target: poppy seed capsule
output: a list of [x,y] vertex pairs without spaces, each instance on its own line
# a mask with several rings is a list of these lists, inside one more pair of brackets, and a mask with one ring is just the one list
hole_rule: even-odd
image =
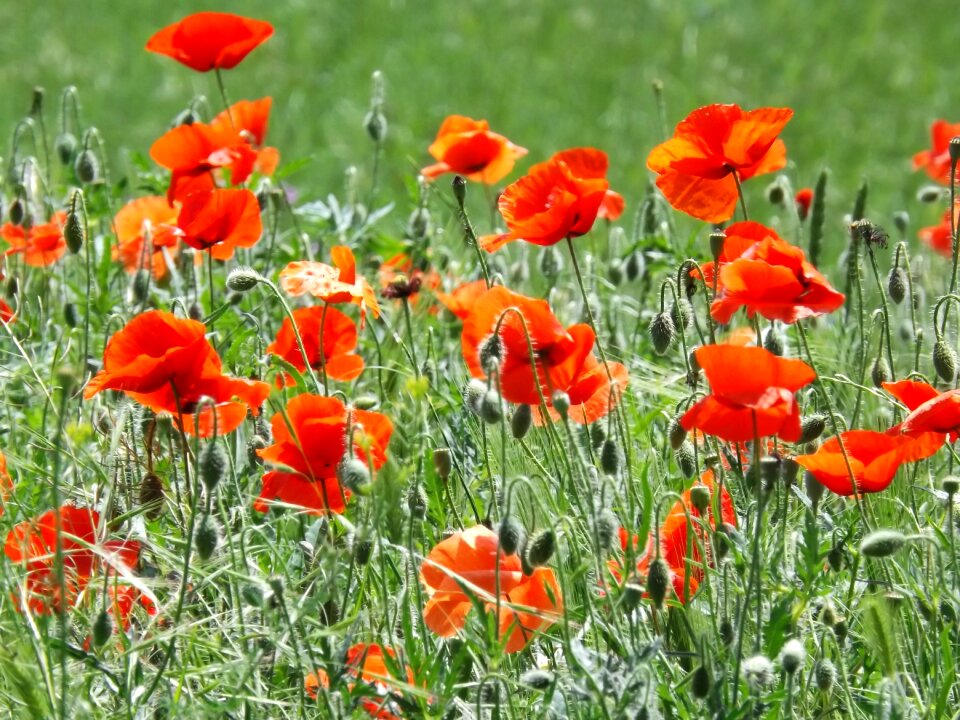
[[906,542],[907,538],[899,531],[887,529],[873,531],[862,540],[860,547],[860,552],[865,556],[875,558],[885,558],[897,552]]
[[948,147],[949,155],[951,162],[951,164],[955,166],[960,159],[960,136],[956,136],[950,139]]
[[604,509],[599,514],[597,518],[597,539],[602,551],[608,551],[612,549],[618,539],[618,534],[620,527],[620,522],[616,515],[609,509]]
[[820,437],[825,430],[826,422],[826,416],[819,413],[815,413],[801,418],[801,435],[798,444],[805,444],[813,441]]
[[434,468],[441,480],[446,481],[449,477],[452,471],[452,455],[450,450],[446,448],[438,448],[434,450],[433,457]]
[[354,491],[360,491],[366,488],[370,481],[370,473],[367,465],[357,458],[352,458],[340,463],[337,470],[337,477],[339,481],[344,487]]
[[58,135],[55,141],[55,151],[62,165],[66,166],[70,164],[73,160],[77,149],[78,143],[76,136],[69,132],[63,132]]
[[826,657],[816,662],[814,669],[814,676],[816,685],[819,690],[823,692],[829,692],[833,689],[836,679],[836,669],[834,663]]
[[691,681],[691,691],[694,697],[701,700],[706,698],[709,694],[712,687],[712,679],[709,671],[705,666],[701,665],[694,670]]
[[650,563],[646,583],[646,588],[649,595],[656,608],[661,608],[665,599],[667,591],[671,581],[669,567],[664,559],[659,555]]
[[606,439],[603,444],[601,451],[601,469],[608,475],[616,475],[620,465],[620,456],[619,449],[615,441],[611,439]]
[[696,465],[693,445],[688,441],[684,441],[675,453],[679,468],[684,477],[688,479],[693,477],[696,473]]
[[215,551],[218,544],[218,534],[217,529],[210,516],[205,513],[196,529],[194,538],[198,557],[204,561],[209,560]]
[[722,254],[724,245],[726,239],[726,234],[722,231],[715,231],[710,234],[709,238],[712,257],[713,256],[715,263]]
[[98,180],[100,176],[100,164],[94,152],[89,149],[85,149],[77,155],[74,165],[74,171],[79,181],[84,184],[89,184]]
[[526,546],[524,550],[524,558],[531,568],[535,568],[544,566],[549,562],[555,551],[556,547],[556,539],[553,530],[548,529],[543,531],[534,537]]
[[671,448],[675,451],[679,449],[687,437],[687,432],[682,426],[679,421],[679,417],[677,416],[670,420],[667,430],[668,437]]
[[957,371],[957,356],[955,352],[944,340],[941,339],[936,341],[933,350],[932,357],[935,370],[938,376],[943,380],[947,382],[953,382]]
[[655,351],[660,355],[665,354],[674,340],[676,333],[676,326],[670,314],[666,312],[659,312],[653,318],[649,326],[649,333],[654,346]]
[[244,293],[254,289],[263,278],[258,272],[248,267],[238,267],[231,271],[228,275],[226,282],[227,288],[234,292],[240,293]]
[[108,641],[113,632],[112,622],[109,613],[105,610],[101,610],[98,614],[92,626],[92,644],[94,648],[100,648]]
[[509,515],[501,520],[498,530],[499,544],[505,555],[510,556],[515,555],[517,551],[523,548],[526,543],[526,532],[520,521],[513,516]]
[[483,396],[480,402],[480,416],[487,424],[496,424],[500,422],[503,416],[503,403],[500,395],[495,389],[489,389]]
[[200,477],[208,493],[213,493],[217,486],[226,477],[229,461],[225,450],[219,443],[212,441],[206,444],[199,456],[199,471]]
[[875,359],[871,372],[871,380],[876,388],[882,388],[883,384],[890,380],[890,367],[886,359],[882,356]]

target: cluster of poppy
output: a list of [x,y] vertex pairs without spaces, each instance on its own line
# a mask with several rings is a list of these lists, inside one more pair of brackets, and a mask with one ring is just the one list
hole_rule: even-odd
[[[347,649],[344,669],[347,676],[362,683],[368,687],[377,695],[377,699],[366,697],[362,698],[360,705],[370,716],[382,720],[399,720],[402,716],[399,710],[393,707],[392,696],[401,694],[403,684],[414,685],[414,674],[409,666],[403,666],[405,678],[397,678],[390,668],[399,666],[396,650],[373,643],[356,643]],[[325,670],[319,669],[306,676],[304,684],[306,693],[313,699],[317,699],[320,688],[327,689],[331,683]],[[390,658],[389,665],[385,657]]]
[[[931,148],[914,154],[913,165],[915,170],[923,169],[932,180],[943,185],[949,185],[951,178],[951,169],[952,161],[950,149],[951,140],[960,136],[960,123],[952,123],[939,119],[931,125]],[[952,257],[954,245],[954,233],[960,213],[960,201],[953,209],[953,218],[949,207],[946,209],[939,225],[922,228],[919,232],[919,238],[934,250],[946,257]]]
[[32,267],[45,267],[53,264],[66,254],[67,247],[63,232],[67,216],[66,212],[58,211],[53,214],[48,222],[30,226],[21,224],[5,223],[0,229],[0,237],[9,245],[4,254],[6,256],[21,255],[25,264]]

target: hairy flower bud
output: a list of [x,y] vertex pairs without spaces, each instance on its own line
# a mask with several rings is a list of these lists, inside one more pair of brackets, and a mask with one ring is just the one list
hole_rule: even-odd
[[656,608],[661,608],[666,597],[667,591],[671,583],[670,570],[665,560],[658,554],[656,558],[650,563],[646,583],[646,588],[649,595]]
[[614,548],[618,540],[618,535],[620,527],[620,522],[616,515],[610,510],[605,508],[598,514],[596,523],[598,528],[596,530],[598,543],[601,550],[608,551]]
[[228,471],[229,461],[226,452],[220,443],[213,441],[206,444],[200,454],[198,463],[200,477],[208,493],[213,493],[216,488],[225,477]]
[[601,467],[607,475],[616,475],[620,465],[620,453],[619,448],[615,440],[611,439],[606,439],[603,443],[600,456],[601,462]]
[[625,264],[625,273],[628,281],[633,282],[644,273],[645,263],[643,256],[640,252],[635,250],[627,258]]
[[685,440],[675,452],[677,462],[682,474],[688,479],[693,477],[696,473],[696,465],[693,445],[688,441]]
[[104,609],[99,612],[93,623],[91,637],[93,648],[101,648],[109,639],[112,635],[113,631],[113,624],[109,613]]
[[441,480],[447,481],[452,471],[452,455],[450,450],[446,448],[438,448],[434,450],[433,457],[434,467]]
[[815,413],[801,418],[801,436],[797,443],[802,444],[811,442],[820,437],[824,431],[826,426],[826,415]]
[[67,166],[74,160],[78,145],[78,141],[76,136],[69,132],[63,132],[58,135],[55,141],[55,151],[62,165]]
[[77,156],[74,165],[74,170],[78,180],[84,184],[90,184],[95,182],[100,178],[101,170],[99,161],[93,151],[89,149],[83,149]]
[[817,688],[823,692],[830,692],[834,687],[836,680],[836,669],[834,663],[826,657],[816,662],[814,669],[814,677]]
[[907,538],[899,531],[888,529],[881,529],[873,532],[866,536],[862,541],[860,547],[861,553],[865,556],[875,558],[882,558],[887,557],[897,552],[906,542]]
[[942,380],[952,383],[956,377],[957,369],[957,354],[942,338],[935,342],[932,355],[933,363],[936,373]]
[[500,422],[503,416],[503,402],[499,393],[494,389],[489,389],[484,394],[479,404],[480,411],[479,415],[487,424],[496,424]]
[[248,267],[237,267],[229,273],[226,282],[227,288],[234,292],[243,293],[247,292],[255,288],[257,284],[263,280],[262,276],[256,271]]
[[524,565],[533,568],[541,567],[546,565],[554,554],[556,547],[556,538],[553,530],[548,529],[543,531],[531,539],[525,547],[523,555]]
[[532,406],[525,404],[520,404],[515,408],[511,418],[511,432],[513,437],[518,440],[523,439],[531,428],[533,420]]
[[217,528],[209,514],[204,514],[199,523],[196,529],[194,537],[197,554],[200,559],[204,561],[209,560],[215,551],[219,541]]
[[649,326],[649,333],[656,352],[661,355],[665,354],[676,336],[676,326],[670,314],[665,312],[660,312],[653,317]]
[[515,517],[511,515],[507,515],[501,521],[498,529],[499,543],[505,555],[512,556],[522,549],[526,543],[526,532],[520,521]]

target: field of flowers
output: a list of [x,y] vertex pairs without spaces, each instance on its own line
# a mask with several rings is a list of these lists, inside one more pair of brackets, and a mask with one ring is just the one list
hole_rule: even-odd
[[654,82],[648,102],[663,130],[633,160],[647,180],[631,188],[610,182],[619,156],[589,145],[536,151],[489,121],[451,112],[420,143],[416,160],[391,155],[387,79],[377,71],[360,129],[368,158],[322,194],[297,182],[305,162],[273,144],[274,98],[233,79],[268,49],[276,28],[266,20],[205,10],[154,31],[145,50],[170,73],[209,80],[209,96],[182,97],[178,116],[141,151],[118,160],[80,105],[82,89],[34,90],[28,114],[16,121],[4,170],[0,240],[0,541],[0,706],[5,716],[31,718],[747,718],[940,718],[957,717],[960,583],[956,546],[959,463],[960,205],[956,200],[960,124],[938,119],[890,188],[912,181],[921,191],[909,202],[933,223],[918,229],[905,211],[873,207],[870,183],[836,190],[837,175],[794,157],[790,132],[805,109],[716,102],[668,113],[669,87]]

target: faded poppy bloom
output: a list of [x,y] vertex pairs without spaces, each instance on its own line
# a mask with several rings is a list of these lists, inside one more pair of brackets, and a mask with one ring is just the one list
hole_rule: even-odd
[[0,322],[7,324],[12,323],[15,319],[15,311],[2,299],[0,299]]
[[949,183],[951,161],[949,150],[949,145],[952,138],[960,135],[960,123],[953,124],[939,118],[931,124],[931,148],[916,153],[913,158],[913,164],[914,170],[924,169],[933,180],[945,184]]
[[695,429],[731,442],[746,442],[755,438],[775,435],[788,442],[797,442],[801,436],[800,411],[793,393],[814,380],[816,376],[812,368],[800,360],[781,358],[760,347],[740,347],[729,345],[708,345],[695,350],[696,361],[706,376],[711,388],[711,394],[700,400],[688,410],[680,420],[681,426],[688,431]]
[[184,242],[195,249],[208,251],[212,259],[227,260],[233,257],[236,248],[249,248],[256,244],[262,234],[262,225],[259,205],[255,194],[246,189],[218,189],[192,194],[185,199],[179,215],[178,226]]
[[[169,414],[188,434],[206,437],[212,435],[215,424],[217,434],[224,434],[238,428],[249,411],[256,415],[271,390],[266,383],[223,375],[221,359],[205,337],[206,327],[200,322],[176,317],[167,311],[151,310],[136,316],[121,330],[112,336],[104,352],[103,368],[89,383],[84,391],[84,398],[89,399],[103,390],[117,390],[157,413]],[[195,421],[196,411],[202,399],[211,399],[212,403],[204,403],[199,416],[199,428]]]
[[534,165],[524,177],[507,187],[499,198],[498,206],[509,233],[479,237],[479,246],[492,253],[509,242],[521,240],[540,246],[554,245],[566,238],[584,235],[592,228],[609,187],[606,177],[579,177],[575,172],[595,173],[596,165],[602,161],[605,170],[606,155],[596,150],[585,149],[572,151],[570,157],[575,163],[573,169],[563,157]]
[[293,296],[308,294],[330,304],[351,303],[359,305],[361,316],[361,329],[364,325],[367,308],[375,317],[379,317],[380,309],[373,289],[365,279],[356,273],[356,260],[351,250],[345,246],[335,246],[330,250],[333,266],[313,261],[299,261],[289,263],[280,273],[280,284],[284,291]]
[[405,254],[399,253],[381,264],[377,274],[382,296],[389,299],[405,299],[413,305],[417,302],[420,290],[424,287],[433,290],[440,286],[441,278],[435,270],[429,270],[425,271],[415,267],[412,259]]
[[831,437],[820,446],[816,453],[796,456],[795,460],[816,477],[818,481],[834,493],[844,496],[852,495],[855,491],[850,478],[850,470],[856,483],[856,492],[863,493],[880,492],[888,487],[902,464],[919,461],[936,453],[945,441],[945,435],[938,433],[924,433],[915,438],[865,430],[846,431],[840,435],[850,466],[849,472],[837,437]]
[[66,221],[66,211],[55,212],[49,222],[26,228],[10,223],[4,224],[0,230],[0,236],[11,246],[5,251],[5,255],[22,254],[26,265],[34,267],[45,267],[53,264],[65,254],[67,249],[66,242],[63,236],[63,228]]
[[[399,665],[396,651],[389,647],[381,646],[377,644],[358,643],[351,646],[346,652],[345,669],[346,675],[367,685],[376,693],[381,696],[379,699],[363,698],[360,703],[364,710],[373,717],[383,720],[389,720],[402,717],[402,712],[394,707],[390,697],[392,693],[401,694],[400,684],[414,685],[413,669],[405,665],[405,678],[397,678],[390,670],[384,657],[388,656],[394,666]],[[329,689],[329,678],[326,672],[321,669],[309,674],[305,678],[305,692],[316,701],[320,688]]]
[[151,37],[146,46],[146,50],[167,56],[198,72],[231,69],[237,65],[253,50],[273,35],[273,26],[267,22],[222,12],[200,12],[188,16],[178,22],[164,28]]
[[[713,515],[712,504],[703,514],[690,502],[691,488],[682,494],[682,501],[675,502],[661,522],[659,535],[660,555],[666,562],[671,571],[672,584],[677,598],[684,604],[695,595],[704,576],[704,566],[712,567],[714,563],[710,533],[705,530],[704,524],[708,524],[711,529],[716,529],[717,523]],[[736,527],[738,523],[734,505],[726,487],[722,485],[720,497],[720,522]],[[650,563],[656,558],[655,537],[651,531],[644,553],[637,562],[637,572],[644,577],[648,574]],[[624,573],[624,567],[621,560],[610,560],[607,565],[615,579],[620,583]],[[700,482],[711,491],[715,491],[714,474],[712,470],[707,470],[700,476]],[[630,538],[625,530],[621,529],[621,551],[626,552]],[[689,526],[694,529],[694,538],[689,537]],[[631,539],[636,549],[638,538],[634,535]],[[707,553],[704,560],[701,545]],[[691,516],[688,526],[687,512]]]
[[336,398],[303,394],[288,401],[285,413],[277,413],[270,419],[274,444],[256,452],[269,464],[283,468],[265,473],[261,493],[252,506],[257,512],[267,512],[274,501],[299,506],[311,515],[321,515],[328,511],[343,513],[350,493],[338,480],[338,469],[348,456],[354,456],[365,463],[372,461],[373,469],[379,469],[386,461],[386,448],[393,430],[391,421],[382,414],[350,408]]
[[[937,252],[945,257],[952,258],[953,248],[953,240],[950,214],[948,209],[944,214],[939,225],[921,228],[918,233],[918,237],[927,245]],[[960,228],[960,202],[954,208],[955,220]]]
[[[570,149],[556,153],[550,158],[551,162],[561,161],[566,164],[574,176],[583,179],[605,179],[609,164],[607,154],[597,149],[589,147]],[[622,195],[608,188],[598,211],[597,218],[612,222],[617,220],[622,214],[625,208],[625,201]]]
[[[609,376],[591,351],[596,337],[588,324],[579,324],[564,328],[545,302],[514,293],[503,287],[494,287],[475,301],[472,312],[465,318],[461,338],[463,356],[472,377],[487,379],[487,369],[483,367],[480,355],[499,328],[499,340],[502,345],[502,359],[498,371],[500,393],[507,401],[539,408],[541,393],[552,417],[556,417],[551,405],[553,391],[566,391],[570,399],[569,419],[586,425],[606,415],[617,403],[629,380],[626,368],[618,363],[608,363],[616,386],[612,393]],[[537,410],[536,420],[543,422]]]
[[658,175],[656,184],[673,207],[694,217],[712,223],[726,222],[734,215],[738,199],[735,172],[741,181],[782,169],[786,163],[785,144],[777,137],[794,113],[790,108],[761,108],[747,112],[733,104],[714,104],[695,110],[677,126],[673,137],[653,149],[647,159],[647,167]]
[[[323,367],[329,377],[340,380],[354,380],[364,369],[364,360],[355,353],[358,338],[356,326],[349,317],[331,306],[299,308],[292,313],[311,367],[318,371]],[[306,367],[289,318],[285,318],[274,342],[267,346],[266,353],[281,357],[302,373],[306,372]],[[295,385],[292,377],[285,373],[282,381],[278,378],[278,384]],[[321,365],[321,351],[324,355]]]
[[451,115],[445,119],[428,151],[439,162],[421,169],[422,176],[432,179],[446,173],[456,173],[471,181],[494,185],[511,172],[517,159],[527,154],[527,150],[512,143],[503,136],[489,130],[489,123],[485,120],[474,120],[465,116]]
[[465,627],[467,616],[474,605],[473,597],[483,603],[489,611],[494,611],[497,604],[496,591],[498,574],[500,595],[499,638],[506,638],[506,653],[518,652],[526,647],[536,632],[549,628],[563,613],[563,600],[553,570],[539,567],[529,576],[523,575],[519,556],[506,556],[499,548],[498,535],[481,524],[454,534],[434,547],[421,565],[420,578],[429,597],[422,614],[427,627],[441,637],[450,638]]
[[[12,563],[22,564],[26,570],[23,588],[15,597],[20,610],[26,609],[37,614],[50,614],[72,606],[80,593],[100,572],[106,571],[108,575],[120,575],[130,578],[139,563],[140,545],[138,541],[115,541],[97,542],[97,530],[100,520],[98,513],[90,509],[66,505],[56,510],[49,510],[36,518],[19,523],[11,529],[6,538],[5,554]],[[55,566],[58,524],[60,531],[64,574],[63,595]],[[155,605],[152,598],[144,596],[143,605],[155,613]],[[139,597],[139,590],[132,595],[132,599]]]
[[435,290],[436,297],[449,311],[462,320],[469,315],[478,299],[489,289],[484,279],[459,284],[450,294]]
[[[768,319],[791,323],[810,317],[815,317],[835,311],[843,305],[846,297],[834,289],[820,272],[807,260],[803,251],[780,238],[774,231],[757,223],[738,223],[731,227],[724,242],[723,256],[731,259],[724,263],[722,256],[719,274],[718,296],[711,305],[711,316],[722,325],[728,323],[735,312],[744,306],[750,318],[757,313]],[[745,247],[739,257],[732,257],[733,253]],[[747,237],[737,237],[734,232],[745,232]],[[760,240],[747,244],[748,240],[763,236]]]
[[805,220],[809,213],[814,197],[814,191],[810,188],[802,188],[795,193],[794,200],[798,215],[801,221]]
[[133,273],[140,269],[149,269],[157,281],[165,280],[169,273],[168,262],[176,257],[181,233],[177,225],[180,204],[171,205],[164,196],[147,196],[130,201],[115,215],[113,225],[117,238],[117,243],[112,249],[113,260],[120,260],[128,273]]

